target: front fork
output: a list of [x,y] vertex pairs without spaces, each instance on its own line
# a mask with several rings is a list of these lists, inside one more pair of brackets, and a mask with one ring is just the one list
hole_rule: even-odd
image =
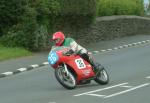
[[64,72],[67,77],[69,76],[69,72],[67,68],[67,65],[64,63],[63,62],[64,68]]

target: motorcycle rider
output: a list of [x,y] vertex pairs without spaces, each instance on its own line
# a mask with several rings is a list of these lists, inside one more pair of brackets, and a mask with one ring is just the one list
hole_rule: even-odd
[[65,36],[63,32],[59,31],[57,33],[56,31],[53,35],[52,40],[55,41],[55,46],[66,46],[70,48],[71,49],[67,52],[70,53],[76,53],[80,52],[79,55],[85,60],[92,65],[94,71],[96,71],[96,69],[97,69],[95,64],[91,58],[89,57],[88,52],[87,50],[80,45],[78,44],[77,43],[73,38],[65,38]]

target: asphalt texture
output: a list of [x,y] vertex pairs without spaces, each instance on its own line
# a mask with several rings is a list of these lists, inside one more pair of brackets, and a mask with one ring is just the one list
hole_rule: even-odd
[[[106,85],[99,85],[92,81],[92,83],[88,85],[83,86],[79,86],[73,90],[67,90],[60,85],[56,80],[54,76],[54,70],[48,65],[44,66],[25,72],[11,76],[6,77],[4,78],[0,78],[0,103],[121,103],[125,102],[132,103],[149,103],[150,99],[149,97],[150,93],[150,44],[148,43],[142,45],[130,47],[103,53],[99,53],[94,55],[95,60],[102,64],[107,70],[110,77],[110,83]],[[43,53],[43,54],[35,56],[16,59],[14,60],[4,61],[0,63],[0,68],[1,72],[5,72],[9,70],[13,70],[22,67],[47,61],[47,53]],[[139,42],[145,40],[150,39],[150,36],[146,35],[138,35],[140,36],[135,36],[118,39],[111,41],[102,42],[89,45],[89,50],[99,50],[112,48],[118,46],[135,42]]]

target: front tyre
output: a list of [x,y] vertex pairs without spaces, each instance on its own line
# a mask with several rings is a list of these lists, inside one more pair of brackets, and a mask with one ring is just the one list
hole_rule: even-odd
[[67,73],[63,72],[63,69],[61,68],[57,68],[59,69],[55,69],[55,76],[57,80],[64,88],[69,89],[70,89],[70,90],[75,88],[76,86],[76,79],[72,72],[70,71],[68,71],[68,75],[65,74]]
[[105,68],[103,67],[104,68],[99,68],[99,71],[97,71],[97,74],[94,80],[96,81],[94,82],[98,82],[96,83],[103,85],[108,84],[109,80],[109,76]]

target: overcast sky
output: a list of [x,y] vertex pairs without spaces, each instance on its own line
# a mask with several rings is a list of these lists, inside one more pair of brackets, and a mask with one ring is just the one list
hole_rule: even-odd
[[[149,3],[149,0],[144,0],[144,6],[146,10]],[[147,5],[146,6],[146,4],[147,4]]]
[[150,3],[149,2],[149,0],[144,0],[144,4]]

